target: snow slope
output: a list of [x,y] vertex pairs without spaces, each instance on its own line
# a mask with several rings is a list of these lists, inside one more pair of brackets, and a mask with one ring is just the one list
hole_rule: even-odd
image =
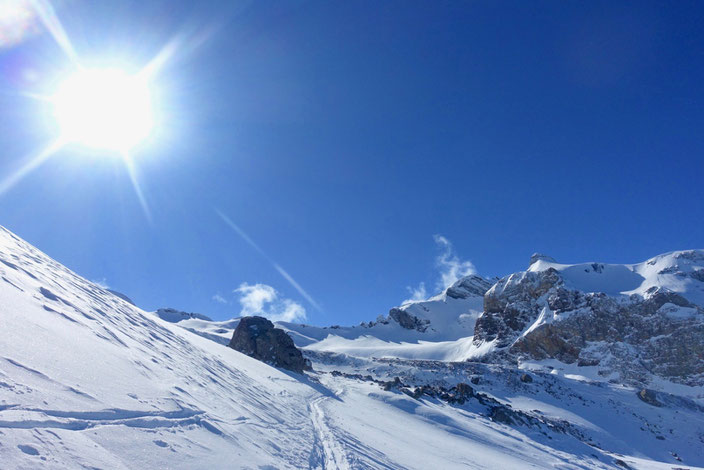
[[[515,381],[516,372],[482,365],[479,371],[446,362],[376,361],[309,351],[317,373],[301,375],[280,371],[142,310],[68,270],[4,229],[0,229],[0,465],[3,469],[70,468],[134,469],[307,468],[402,469],[453,468],[619,468],[618,459],[635,468],[671,469],[680,457],[688,467],[704,464],[701,446],[693,445],[704,436],[701,411],[690,401],[673,401],[659,408],[638,401],[632,390],[611,389],[602,397],[599,386],[589,393],[570,388],[589,386],[557,375],[537,378],[534,392]],[[332,370],[365,371],[380,380],[401,375],[405,381],[444,383],[464,381],[480,373],[484,392],[495,395],[495,402],[548,412],[586,431],[594,426],[605,431],[593,436],[622,436],[613,444],[605,438],[591,444],[565,433],[522,426],[510,426],[487,418],[488,409],[474,399],[460,406],[429,398],[413,399],[397,389],[384,390],[379,383],[333,374]],[[666,436],[662,441],[645,432],[640,439],[620,434],[645,426],[641,418]],[[590,404],[578,409],[570,402],[574,394],[587,397],[601,413],[595,421],[589,417]],[[623,409],[623,416],[609,417],[615,408]]]
[[303,377],[293,377],[146,313],[69,271],[3,229],[0,233],[0,449],[2,468],[189,468],[258,467],[270,464],[280,468],[297,468],[309,458],[314,432],[307,407],[309,401],[320,394],[321,387]]
[[704,306],[704,250],[687,250],[667,253],[652,258],[644,262],[635,264],[609,264],[599,263],[561,264],[543,259],[538,259],[529,267],[528,272],[540,272],[552,268],[558,271],[566,283],[567,287],[584,292],[602,292],[612,296],[636,294],[642,296],[647,295],[648,290],[654,288],[663,288],[679,294],[694,304]]

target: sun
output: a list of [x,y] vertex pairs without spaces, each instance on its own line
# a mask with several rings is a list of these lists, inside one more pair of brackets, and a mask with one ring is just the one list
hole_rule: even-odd
[[146,79],[139,74],[131,75],[120,69],[83,69],[66,78],[60,85],[52,99],[54,116],[60,128],[61,138],[65,143],[77,143],[91,148],[126,152],[147,138],[153,130],[154,120],[151,92]]

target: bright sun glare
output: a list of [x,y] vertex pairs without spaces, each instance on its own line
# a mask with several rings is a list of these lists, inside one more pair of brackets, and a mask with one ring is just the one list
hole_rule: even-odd
[[61,84],[53,98],[54,115],[60,127],[63,141],[77,143],[93,148],[126,152],[149,136],[153,126],[153,111],[149,87],[146,79],[139,75],[130,75],[118,69],[100,69],[98,70],[82,70],[69,77]]

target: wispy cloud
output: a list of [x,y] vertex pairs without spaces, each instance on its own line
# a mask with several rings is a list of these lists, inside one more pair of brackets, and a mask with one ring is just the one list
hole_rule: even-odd
[[275,261],[253,240],[238,226],[227,216],[219,210],[215,209],[216,213],[223,221],[227,225],[272,265],[277,272],[307,301],[317,310],[322,312],[322,308],[313,298],[288,272]]
[[418,286],[414,288],[410,286],[405,287],[411,295],[411,297],[403,301],[403,303],[407,303],[411,302],[424,300],[428,298],[426,287],[424,282],[421,282]]
[[281,321],[292,322],[301,321],[306,319],[306,312],[304,307],[298,303],[290,299],[280,297],[279,293],[271,286],[264,284],[249,284],[245,282],[240,285],[234,292],[240,295],[239,301],[242,307],[239,315],[244,316],[257,315],[266,317],[273,321]]
[[[435,260],[438,278],[435,285],[436,291],[442,291],[453,284],[461,278],[472,274],[476,274],[475,266],[468,260],[461,260],[455,251],[452,243],[444,236],[436,234],[433,238],[436,245],[440,251]],[[403,302],[404,303],[428,299],[428,293],[425,283],[421,282],[416,288],[407,286],[407,289],[412,296]]]
[[110,288],[109,284],[107,283],[107,279],[103,277],[102,279],[97,280],[93,280],[92,282],[102,288],[106,290]]
[[227,304],[228,302],[223,296],[219,294],[215,294],[214,296],[213,294],[212,300],[222,304]]
[[440,290],[447,288],[461,278],[472,274],[476,274],[476,267],[468,260],[463,261],[457,255],[451,242],[444,236],[437,234],[434,237],[435,244],[442,250],[436,259],[436,266],[439,268],[440,278],[435,286]]

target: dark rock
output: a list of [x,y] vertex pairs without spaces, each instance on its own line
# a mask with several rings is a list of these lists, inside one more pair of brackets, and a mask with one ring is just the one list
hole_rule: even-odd
[[495,406],[490,409],[489,413],[489,417],[492,421],[497,422],[508,425],[514,425],[516,424],[513,418],[513,414],[511,410],[504,406]]
[[600,360],[595,358],[581,358],[581,356],[578,360],[577,364],[579,367],[583,367],[596,366],[600,364]]
[[638,398],[644,402],[653,406],[660,407],[663,405],[657,400],[657,394],[654,390],[648,389],[641,389],[637,394]]
[[467,400],[474,396],[474,392],[473,388],[469,385],[461,382],[454,386],[451,390],[451,399],[448,401],[460,404],[464,404]]
[[540,260],[541,260],[554,263],[556,262],[555,259],[547,255],[539,253],[535,253],[531,256],[530,261],[530,265],[531,265]]
[[208,321],[212,321],[212,319],[205,315],[197,313],[185,312],[172,308],[159,308],[155,313],[163,320],[173,323],[177,323],[183,320],[196,319],[204,320]]
[[455,387],[455,392],[458,397],[466,398],[470,398],[474,395],[474,391],[472,387],[469,385],[465,383],[459,382]]
[[531,383],[533,382],[533,378],[528,374],[525,373],[520,376],[520,381],[524,383]]
[[470,275],[460,279],[451,286],[446,291],[447,296],[456,299],[465,299],[474,296],[484,296],[487,291],[491,288],[492,283],[480,276],[474,275]]
[[550,290],[561,286],[563,282],[558,272],[553,267],[537,273],[527,272],[516,282],[512,276],[506,277],[497,282],[484,296],[484,311],[477,320],[475,327],[474,343],[478,345],[484,342],[498,340],[495,346],[501,348],[511,345],[520,332],[524,330],[538,315],[541,308],[536,301]]
[[401,381],[399,377],[395,377],[393,381],[382,382],[382,388],[386,391],[390,391],[396,388],[404,387],[404,385]]
[[401,392],[410,397],[417,399],[419,397],[416,397],[415,392],[415,390],[412,390],[406,387],[403,387],[399,389],[400,391]]
[[389,316],[399,324],[402,328],[424,332],[428,327],[430,322],[426,319],[420,319],[399,308],[394,308],[389,311]]
[[285,331],[274,327],[273,323],[262,317],[254,316],[242,318],[239,323],[228,346],[251,357],[278,367],[301,373],[305,370],[311,370],[310,361],[304,358],[300,350],[296,348],[293,341]]
[[562,337],[560,329],[550,324],[546,324],[534,329],[530,334],[520,339],[514,346],[514,350],[527,353],[532,357],[537,359],[556,358],[568,364],[574,363],[577,359],[580,352],[579,348]]
[[470,381],[472,384],[476,385],[480,383],[481,379],[479,376],[475,376],[471,378]]
[[633,467],[630,467],[627,463],[622,460],[618,459],[615,459],[614,462],[617,465],[623,468],[627,469],[631,469]]

